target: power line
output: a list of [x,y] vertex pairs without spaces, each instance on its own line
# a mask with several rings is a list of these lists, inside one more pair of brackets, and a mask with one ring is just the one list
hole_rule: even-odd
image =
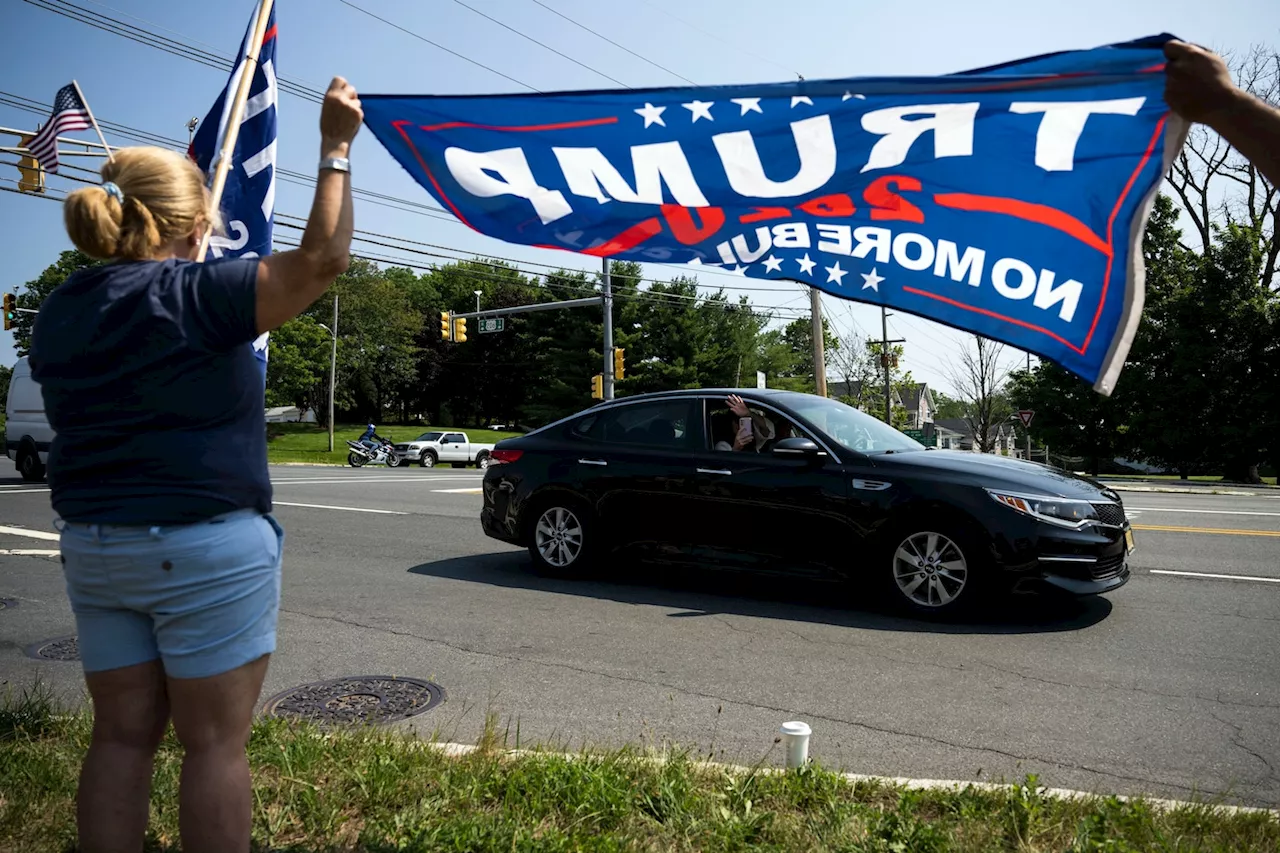
[[343,4],[365,15],[375,19],[391,27],[467,62],[488,71],[512,82],[536,92],[542,91],[532,86],[467,56],[444,46],[376,14],[348,0],[338,0]]
[[[235,65],[235,61],[223,55],[198,48],[186,42],[179,41],[77,5],[66,0],[23,0],[28,4],[105,32],[120,36],[140,44],[223,71],[229,72]],[[323,99],[322,93],[288,77],[278,77],[277,82],[280,90],[319,104]]]
[[647,0],[640,0],[646,5],[704,35],[722,43],[738,51],[759,59],[798,77],[803,77],[798,72],[769,58],[753,52],[739,45],[730,42],[712,32],[706,30],[691,22],[681,18]]
[[461,6],[532,43],[537,45],[587,70],[626,88],[632,88],[621,81],[570,56],[522,32],[460,0],[451,0],[456,4]]
[[553,8],[540,0],[530,0],[534,3],[588,33],[661,70],[692,85],[697,85],[694,81],[630,49]]

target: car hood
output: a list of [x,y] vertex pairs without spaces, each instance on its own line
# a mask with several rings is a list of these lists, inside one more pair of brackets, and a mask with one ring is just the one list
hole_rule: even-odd
[[935,451],[917,451],[874,456],[876,464],[889,468],[918,470],[922,475],[931,470],[943,475],[956,476],[977,480],[976,485],[1002,488],[1063,497],[1081,497],[1094,500],[1103,499],[1119,502],[1119,496],[1100,483],[1085,477],[1043,465],[991,454],[939,450]]

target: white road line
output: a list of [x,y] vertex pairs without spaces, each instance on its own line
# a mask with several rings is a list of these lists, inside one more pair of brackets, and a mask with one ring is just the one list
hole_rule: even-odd
[[9,535],[49,541],[59,541],[61,537],[59,533],[4,526],[0,526],[0,535]]
[[1182,571],[1151,569],[1150,573],[1155,574],[1214,579],[1221,579],[1273,583],[1280,583],[1280,578],[1271,578],[1228,574],[1206,573]]
[[0,556],[19,556],[42,557],[48,557],[59,556],[60,550],[28,549],[0,549]]
[[0,495],[18,494],[47,493],[52,490],[48,488],[34,488],[30,489],[11,489],[0,491]]
[[483,494],[483,488],[459,488],[457,489],[434,489],[433,492],[437,493],[460,494]]
[[336,479],[316,478],[277,480],[272,480],[272,485],[326,484],[355,485],[369,483],[421,484],[448,481],[477,481],[482,478],[474,475],[436,476],[429,475],[424,477],[356,477]]
[[306,503],[295,503],[276,501],[272,501],[275,505],[292,507],[321,509],[345,511],[376,514],[397,515],[407,515],[410,513],[405,512],[366,508],[344,506],[326,505],[321,505]]
[[1204,509],[1177,508],[1133,507],[1132,510],[1143,512],[1157,512],[1199,514],[1212,514],[1246,516],[1257,516],[1280,517],[1280,512],[1250,511],[1239,511]]

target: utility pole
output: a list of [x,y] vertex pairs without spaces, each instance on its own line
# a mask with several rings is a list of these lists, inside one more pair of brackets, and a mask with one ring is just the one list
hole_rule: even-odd
[[827,386],[825,370],[824,341],[824,329],[821,298],[821,292],[815,287],[809,286],[810,295],[813,345],[813,367],[815,376],[816,392],[821,397],[827,397]]
[[603,319],[603,400],[614,400],[613,333],[613,319],[612,315],[613,301],[610,272],[610,261],[605,257],[602,261],[602,297]]
[[329,383],[328,418],[328,442],[329,452],[332,453],[334,448],[334,407],[336,380],[336,357],[338,318],[338,297],[335,292],[334,299],[333,322],[331,327],[319,322],[319,327],[324,329],[331,334],[331,359]]
[[[1026,458],[1029,463],[1031,461],[1032,453],[1032,443],[1028,425],[1024,428],[1026,433]],[[1031,355],[1029,351],[1026,353],[1027,359],[1027,373],[1030,374],[1031,370]]]
[[883,370],[884,392],[885,399],[884,418],[886,424],[892,425],[891,380],[891,365],[890,344],[906,342],[902,339],[888,340],[887,320],[890,315],[882,305],[882,339],[881,362]]

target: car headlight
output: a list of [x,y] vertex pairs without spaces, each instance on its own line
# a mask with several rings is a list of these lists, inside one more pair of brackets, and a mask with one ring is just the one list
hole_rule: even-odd
[[1071,529],[1079,529],[1098,520],[1097,510],[1089,501],[1066,499],[1049,496],[1014,493],[987,490],[991,497],[997,502],[1014,510],[1033,517],[1050,524]]

